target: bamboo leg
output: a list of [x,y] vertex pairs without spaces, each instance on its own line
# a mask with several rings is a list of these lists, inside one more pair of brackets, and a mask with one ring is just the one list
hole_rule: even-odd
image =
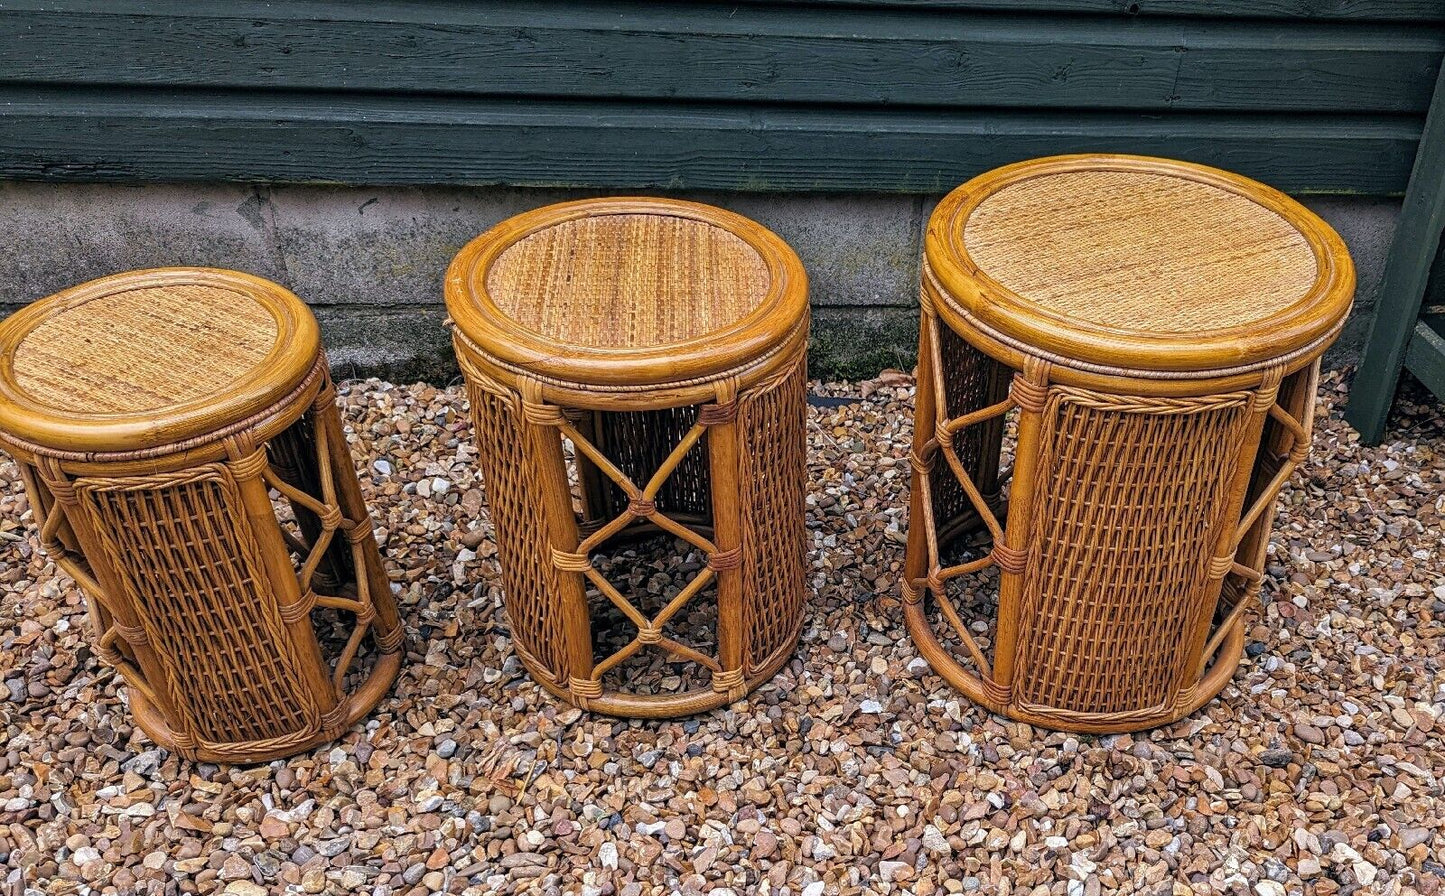
[[[1043,420],[1046,407],[1048,380],[1048,363],[1029,359],[1023,372],[1015,376],[1012,392],[1020,410],[1017,445],[1010,499],[1010,511],[1006,521],[1005,538],[1007,552],[1020,558],[1012,570],[1000,565],[1000,585],[991,692],[1003,707],[1011,703],[1027,560],[1026,556],[1031,520],[1040,473],[1037,468],[1042,442]],[[1001,554],[996,544],[994,553]]]
[[920,464],[927,462],[927,445],[934,435],[937,401],[933,387],[933,368],[939,361],[933,355],[931,333],[939,324],[931,309],[925,305],[921,315],[915,395],[914,428],[912,447],[912,457],[915,465],[911,476],[910,499],[910,523],[905,556],[904,585],[905,603],[923,599],[921,595],[914,594],[910,583],[927,575],[930,562],[924,510],[924,490],[929,487]]
[[[544,534],[553,556],[575,554],[581,541],[570,488],[559,427],[565,419],[560,408],[540,403],[540,389],[531,382],[522,402],[524,454],[540,491],[547,530]],[[569,697],[578,705],[586,709],[589,701],[602,695],[601,683],[592,678],[594,661],[585,580],[581,569],[565,568],[557,568],[558,594],[567,667]]]
[[[1184,670],[1185,679],[1175,705],[1182,707],[1194,702],[1194,693],[1205,670],[1202,666],[1208,658],[1202,656],[1217,603],[1239,547],[1236,537],[1236,531],[1245,508],[1257,456],[1262,446],[1269,410],[1277,399],[1281,370],[1274,368],[1269,370],[1254,397],[1250,419],[1244,430],[1226,502],[1214,540],[1209,579],[1199,595],[1195,618],[1188,636],[1188,649],[1184,652],[1185,662],[1195,663],[1195,668]],[[1257,526],[1269,527],[1266,519],[1261,519]]]
[[281,532],[263,475],[267,465],[265,450],[249,444],[249,440],[233,438],[227,441],[229,465],[239,491],[247,523],[258,546],[267,574],[267,585],[273,592],[299,660],[297,671],[301,678],[300,686],[313,695],[322,716],[315,721],[318,732],[328,729],[342,699],[328,675],[308,613],[315,594],[302,594],[290,554]]
[[369,597],[376,615],[373,623],[378,646],[383,652],[390,653],[400,651],[404,631],[391,589],[391,583],[383,567],[370,516],[362,495],[354,461],[348,448],[335,403],[335,392],[328,384],[317,402],[312,418],[314,425],[324,430],[326,447],[331,460],[330,467],[339,506],[345,518],[358,524],[358,538],[365,569],[356,571],[356,575],[367,576]]
[[745,631],[743,603],[746,599],[741,562],[741,505],[744,499],[740,479],[737,397],[731,383],[719,384],[716,404],[703,407],[699,419],[707,425],[715,551],[707,562],[716,573],[718,614],[717,627],[718,658],[723,670],[712,675],[713,690],[728,694],[729,703],[739,700],[746,694],[745,675]]
[[[345,539],[337,539],[352,558],[349,565],[355,569],[357,594],[365,594],[373,615],[369,623],[371,636],[379,653],[366,679],[351,696],[349,713],[344,724],[353,724],[372,709],[387,693],[399,673],[405,650],[405,631],[377,545],[370,516],[362,495],[354,461],[347,446],[335,400],[335,392],[329,380],[314,404],[310,419],[319,431],[330,461],[322,465],[329,470],[338,507],[344,518],[354,523],[345,533]],[[336,678],[345,671],[339,667]],[[339,663],[349,658],[345,654]]]

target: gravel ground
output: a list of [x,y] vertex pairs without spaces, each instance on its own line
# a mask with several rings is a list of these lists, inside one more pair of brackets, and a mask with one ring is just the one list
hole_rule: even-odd
[[[399,682],[366,724],[335,744],[283,762],[236,769],[189,763],[158,750],[129,721],[115,676],[88,650],[80,594],[40,554],[13,465],[0,464],[0,674],[0,863],[14,892],[433,893],[961,893],[1437,893],[1445,869],[1445,683],[1439,677],[1445,582],[1440,519],[1445,510],[1445,420],[1423,392],[1409,391],[1384,447],[1364,450],[1333,410],[1344,392],[1338,376],[1327,378],[1312,464],[1284,493],[1264,600],[1250,628],[1249,657],[1220,698],[1190,719],[1148,734],[1094,738],[1045,732],[990,716],[962,699],[919,661],[902,628],[895,590],[902,554],[912,382],[899,374],[861,385],[820,385],[810,414],[812,583],[807,622],[797,658],[743,704],[691,720],[647,724],[594,717],[558,704],[524,675],[510,647],[493,546],[459,390],[364,381],[344,388],[347,421],[366,460],[364,480],[413,643]],[[670,586],[663,563],[641,585],[664,595]]]

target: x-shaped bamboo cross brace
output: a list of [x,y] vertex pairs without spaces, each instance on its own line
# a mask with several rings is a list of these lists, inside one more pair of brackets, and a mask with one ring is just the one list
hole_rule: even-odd
[[664,635],[661,630],[689,601],[713,580],[716,570],[711,562],[650,620],[610,583],[590,562],[590,554],[636,520],[646,520],[704,552],[712,560],[721,554],[715,543],[657,510],[654,500],[666,481],[706,432],[710,424],[701,419],[685,434],[644,486],[640,488],[599,449],[563,417],[556,425],[581,453],[624,492],[629,502],[626,510],[582,540],[573,553],[553,551],[553,562],[560,570],[580,572],[637,627],[638,633],[628,644],[592,668],[592,679],[596,680],[649,645],[656,645],[674,654],[696,662],[719,674],[723,669],[716,659]]

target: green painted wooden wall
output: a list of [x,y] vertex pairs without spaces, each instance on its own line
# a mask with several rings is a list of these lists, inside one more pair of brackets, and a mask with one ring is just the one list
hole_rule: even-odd
[[415,0],[257,2],[253,0],[0,0],[0,177],[65,181],[270,181],[384,184],[445,183],[738,190],[941,192],[984,169],[1024,157],[1068,151],[1131,151],[1175,156],[1231,168],[1295,192],[1391,194],[1403,191],[1445,44],[1445,0],[812,0],[808,2],[475,2]]

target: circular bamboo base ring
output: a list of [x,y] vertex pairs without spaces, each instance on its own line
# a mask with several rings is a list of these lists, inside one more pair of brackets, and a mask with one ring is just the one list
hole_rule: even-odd
[[[974,179],[944,198],[931,217],[925,243],[911,518],[903,595],[907,627],[920,652],[947,681],[990,710],[1043,727],[1101,733],[1144,729],[1174,721],[1206,704],[1229,682],[1243,654],[1245,611],[1262,575],[1275,496],[1308,451],[1320,354],[1333,342],[1351,305],[1355,274],[1342,241],[1324,222],[1286,196],[1237,175],[1186,163],[1132,156],[1064,156],[1010,165]],[[954,604],[956,584],[994,566],[1001,582],[989,640],[979,639]],[[992,542],[986,553],[950,555],[951,541],[982,530]],[[1017,448],[1010,473],[999,469],[1004,421],[1017,420]],[[1007,488],[1007,518],[997,495]]]
[[[449,268],[446,294],[459,361],[466,378],[498,545],[514,647],[528,670],[548,691],[583,708],[620,716],[665,717],[702,712],[735,702],[777,672],[792,654],[800,630],[805,596],[803,502],[807,325],[807,280],[794,253],[779,238],[747,219],[709,206],[661,199],[615,198],[552,205],[504,222],[463,249]],[[706,558],[706,567],[662,606],[647,607],[612,584],[594,565],[594,552],[646,533],[669,533]],[[637,693],[619,678],[629,658],[654,650],[709,672],[708,685],[674,693]],[[716,650],[699,650],[669,626],[713,588],[717,597]],[[627,644],[603,657],[595,656],[591,596],[618,609],[636,632]]]
[[[234,271],[176,268],[125,273],[97,280],[35,303],[0,324],[0,445],[17,460],[46,552],[77,582],[87,599],[98,655],[121,672],[136,722],[158,745],[192,759],[232,763],[268,762],[334,739],[377,705],[400,671],[404,636],[342,431],[315,320],[302,302],[283,287]],[[324,652],[311,623],[316,607],[340,614],[350,625],[346,646]],[[290,505],[291,523],[282,524],[269,494],[274,490]],[[367,638],[373,647],[369,670],[352,667]]]

